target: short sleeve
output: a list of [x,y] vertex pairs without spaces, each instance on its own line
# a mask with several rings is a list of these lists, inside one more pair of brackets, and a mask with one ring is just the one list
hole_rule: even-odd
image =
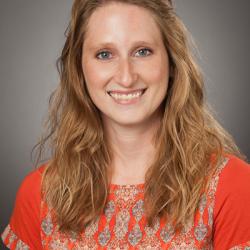
[[44,166],[39,167],[39,168],[27,175],[21,184],[17,192],[15,204],[10,221],[1,236],[5,245],[12,250],[13,249],[33,249],[37,250],[42,249],[40,233],[40,215],[41,193],[41,181],[42,173]]
[[250,247],[250,165],[244,161],[234,156],[230,156],[227,164],[220,174],[215,200],[214,215],[214,225],[213,242],[215,250],[242,249],[247,249],[244,247]]

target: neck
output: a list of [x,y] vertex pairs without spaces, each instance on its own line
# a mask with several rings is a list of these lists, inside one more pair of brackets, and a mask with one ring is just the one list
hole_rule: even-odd
[[155,152],[154,136],[160,124],[160,119],[156,118],[147,123],[147,122],[142,125],[127,126],[123,126],[113,122],[108,122],[104,123],[105,134],[106,134],[113,153],[112,158],[112,183],[121,183],[130,184],[144,182],[145,174],[148,168],[151,164],[154,158]]

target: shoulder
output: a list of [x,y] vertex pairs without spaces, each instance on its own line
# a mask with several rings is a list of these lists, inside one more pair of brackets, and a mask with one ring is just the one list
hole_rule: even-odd
[[38,168],[29,173],[23,180],[17,192],[16,197],[15,204],[10,221],[2,235],[3,242],[11,249],[15,249],[15,245],[24,247],[28,247],[31,249],[41,249],[40,232],[40,217],[41,195],[41,187],[42,175],[46,167],[45,163]]
[[20,198],[25,200],[28,199],[33,198],[40,195],[42,175],[45,169],[46,165],[44,165],[46,164],[42,165],[38,168],[34,170],[27,175],[26,175],[21,184],[18,190],[16,198]]
[[215,196],[214,219],[214,239],[215,249],[227,249],[244,243],[250,240],[250,213],[249,215],[250,207],[250,165],[245,161],[233,155],[226,155],[226,160],[224,165],[219,174],[218,184]]
[[228,159],[228,161],[224,170],[223,169],[222,175],[226,177],[227,179],[236,178],[236,180],[243,178],[249,178],[250,174],[250,164],[243,160],[233,155],[228,155],[224,156]]
[[21,183],[17,192],[16,197],[15,206],[15,210],[16,210],[23,209],[21,210],[33,208],[39,209],[40,205],[41,195],[41,189],[42,175],[45,169],[46,165],[44,164],[39,167],[31,172],[27,175],[25,177]]
[[239,203],[244,201],[244,197],[245,198],[249,197],[250,193],[250,165],[245,161],[235,156],[231,155],[226,155],[226,159],[227,161],[224,167],[221,171],[219,176],[219,180],[216,195],[216,199],[217,205],[222,201],[231,201]]

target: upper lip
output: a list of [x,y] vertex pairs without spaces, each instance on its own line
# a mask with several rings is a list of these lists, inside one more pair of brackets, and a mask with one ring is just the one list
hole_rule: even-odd
[[131,94],[142,91],[147,90],[144,88],[140,89],[139,89],[127,91],[114,90],[108,91],[109,95],[110,93],[125,94]]

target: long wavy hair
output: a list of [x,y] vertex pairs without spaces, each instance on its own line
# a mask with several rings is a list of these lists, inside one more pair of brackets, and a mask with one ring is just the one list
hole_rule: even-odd
[[[145,176],[145,215],[150,227],[156,217],[166,216],[176,229],[180,229],[193,217],[198,206],[201,194],[207,187],[209,178],[214,172],[224,153],[233,154],[245,160],[245,157],[238,149],[231,135],[222,128],[212,114],[211,108],[204,102],[204,82],[202,74],[191,52],[190,35],[175,11],[170,0],[118,0],[114,2],[137,5],[150,11],[161,32],[163,41],[168,54],[172,73],[169,82],[167,95],[163,103],[163,108],[161,124],[155,135],[155,157]],[[96,9],[110,2],[110,0],[75,0],[73,4],[70,23],[66,31],[66,41],[61,54],[57,61],[57,66],[60,78],[60,83],[50,96],[49,103],[49,113],[45,123],[45,131],[38,143],[34,146],[33,150],[38,146],[37,167],[48,141],[51,151],[51,158],[47,161],[42,181],[42,190],[46,200],[56,213],[57,222],[61,231],[66,232],[80,232],[97,218],[104,211],[109,191],[109,181],[108,176],[112,158],[112,152],[104,132],[100,112],[91,100],[87,90],[82,69],[82,47],[89,18]],[[211,165],[211,155],[215,159]]]

